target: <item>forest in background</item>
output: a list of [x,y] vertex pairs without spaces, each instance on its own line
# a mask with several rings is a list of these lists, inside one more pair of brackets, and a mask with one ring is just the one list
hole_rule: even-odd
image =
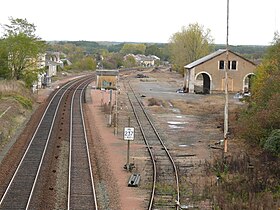
[[[85,53],[90,54],[94,54],[99,53],[103,50],[110,52],[116,52],[114,53],[120,52],[125,44],[143,44],[147,46],[153,46],[165,52],[166,53],[158,54],[157,50],[153,53],[158,56],[163,60],[168,60],[169,58],[168,47],[168,43],[153,43],[119,42],[114,42],[104,41],[100,42],[92,41],[48,41],[48,50],[57,51],[63,50],[63,48],[72,45],[83,48]],[[255,60],[261,59],[269,46],[263,45],[235,45],[237,46],[230,45],[230,49],[235,52],[243,56],[248,59]],[[227,45],[223,44],[214,44],[213,51],[220,49],[225,49]]]

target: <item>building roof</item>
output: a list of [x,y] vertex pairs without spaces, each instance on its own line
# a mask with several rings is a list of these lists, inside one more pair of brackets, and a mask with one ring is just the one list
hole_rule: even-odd
[[223,49],[220,49],[212,53],[197,60],[185,66],[184,67],[184,68],[189,69],[191,69],[198,65],[199,65],[207,61],[212,59],[217,56],[225,52],[227,50]]
[[46,62],[46,66],[58,66],[62,64],[62,61],[55,61],[47,60]]
[[96,74],[99,76],[118,76],[119,72],[119,70],[96,70]]
[[[191,69],[195,67],[212,59],[224,53],[225,51],[226,53],[226,49],[220,49],[216,51],[195,61],[183,67],[186,69]],[[229,52],[230,52],[253,64],[253,65],[257,65],[256,64],[249,60],[248,60],[245,58],[229,50]]]

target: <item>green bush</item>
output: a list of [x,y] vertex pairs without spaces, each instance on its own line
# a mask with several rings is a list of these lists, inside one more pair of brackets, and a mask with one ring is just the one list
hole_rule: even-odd
[[252,86],[252,96],[248,102],[248,107],[245,111],[240,114],[236,131],[237,134],[251,144],[260,145],[265,149],[274,153],[279,154],[279,138],[275,137],[278,135],[276,130],[280,130],[280,37],[275,43],[275,44],[268,48],[267,56],[257,68],[256,76],[253,81]]
[[280,154],[280,129],[275,129],[277,130],[273,130],[270,135],[266,140],[264,144],[264,149],[265,149],[279,156]]

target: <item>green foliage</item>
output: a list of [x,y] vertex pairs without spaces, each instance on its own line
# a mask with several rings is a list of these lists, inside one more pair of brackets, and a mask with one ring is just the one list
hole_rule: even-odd
[[0,39],[0,78],[5,78],[10,79],[10,72],[8,68],[8,53],[6,49],[4,41]]
[[28,22],[27,19],[23,19],[17,18],[9,17],[10,25],[6,24],[4,24],[4,37],[6,38],[12,36],[17,36],[20,34],[24,34],[29,37],[32,38],[36,38],[35,32],[36,30],[36,26],[33,24]]
[[112,44],[109,46],[107,48],[109,52],[120,52],[124,45],[124,43],[119,43],[121,44]]
[[279,198],[279,163],[278,159],[265,152],[260,153],[256,156],[250,156],[246,153],[241,153],[235,152],[225,158],[218,158],[206,165],[206,171],[210,170],[215,173],[208,173],[209,178],[214,175],[219,177],[215,185],[212,184],[208,186],[210,196],[208,195],[212,200],[213,204],[220,207],[220,209],[276,209]]
[[197,24],[191,24],[187,27],[182,27],[182,30],[172,35],[170,39],[169,47],[170,53],[170,58],[172,62],[179,72],[183,74],[184,66],[208,54],[211,50],[212,42],[213,42],[210,34],[210,29],[204,30],[203,26],[201,26]]
[[275,154],[280,154],[280,129],[275,129],[277,130],[273,130],[267,139],[264,144],[264,149],[266,149],[266,150]]
[[35,35],[36,28],[34,24],[28,23],[26,19],[18,19],[10,18],[10,25],[4,25],[4,35],[1,41],[1,46],[3,47],[0,54],[1,60],[7,58],[7,64],[9,65],[4,65],[4,69],[1,69],[1,74],[4,78],[9,79],[24,80],[28,86],[29,85],[38,78],[34,77],[28,77],[29,75],[33,75],[35,71],[38,72],[37,66],[40,54],[45,51],[45,42],[43,41]]
[[133,67],[137,66],[136,65],[136,61],[134,57],[130,55],[126,56],[126,58],[123,63],[124,67],[128,68]]
[[28,109],[32,109],[32,100],[26,97],[19,95],[13,95],[12,97],[20,103],[24,108]]
[[32,103],[33,103],[31,94],[25,86],[24,82],[20,81],[12,80],[0,80],[0,99],[1,97],[6,98],[12,98],[19,102],[24,108],[31,109],[32,107]]
[[[258,45],[237,45],[235,46],[229,46],[229,49],[234,52],[239,54],[248,59],[253,60],[262,59],[263,57],[263,56],[268,48],[268,46]],[[226,45],[224,44],[215,44],[214,49],[215,47],[215,51],[221,49],[225,49],[226,47]]]
[[69,51],[70,47],[69,49],[70,45],[72,49],[77,47],[78,48],[82,49],[83,52],[87,54],[97,54],[101,52],[102,50],[106,50],[109,52],[120,52],[120,51],[125,43],[105,42],[83,41],[50,41],[52,42],[48,42],[48,50],[51,51],[61,51],[67,54],[71,51]]
[[[173,67],[178,70],[178,69],[182,68],[171,59],[171,55],[170,44],[164,43],[154,43],[150,44],[138,43],[131,43],[109,42],[102,42],[80,41],[61,41],[57,42],[51,41],[53,42],[48,42],[48,51],[55,51],[64,52],[69,60],[73,63],[79,62],[79,60],[86,56],[90,55],[95,57],[97,62],[102,61],[100,56],[107,57],[111,53],[120,53],[122,49],[125,49],[124,45],[137,45],[141,44],[146,46],[145,52],[142,49],[140,54],[150,55],[150,54],[158,56],[163,61],[173,61]],[[230,49],[244,56],[249,59],[255,59],[259,58],[263,56],[264,52],[267,48],[267,46],[249,46],[230,46]],[[214,45],[216,49],[225,48],[225,45]],[[113,66],[110,62],[105,61],[105,65]],[[136,50],[131,50],[128,52],[132,52],[136,53],[140,52]],[[183,65],[187,65],[185,61]],[[210,48],[211,51],[212,44]],[[122,65],[125,66],[125,64]]]
[[84,70],[95,70],[96,68],[96,62],[94,58],[90,57],[85,57],[83,58],[74,64],[74,65],[77,69]]
[[162,54],[161,49],[155,44],[151,44],[153,45],[149,45],[146,47],[145,54],[145,55],[149,56],[147,55],[155,55],[159,57],[162,57]]
[[[273,145],[268,139],[274,130],[280,129],[280,44],[279,40],[274,42],[275,44],[268,48],[267,54],[264,60],[261,65],[257,68],[257,72],[252,85],[252,96],[249,102],[248,108],[241,115],[239,120],[238,131],[241,137],[245,138],[249,143],[258,144],[265,147],[267,149],[272,149]],[[279,154],[279,150],[275,148],[272,150]]]
[[38,73],[39,71],[35,69],[36,70],[25,70],[22,75],[21,79],[25,82],[25,86],[28,88],[32,86],[34,82],[38,80]]
[[122,55],[131,54],[145,54],[146,46],[145,44],[124,44],[124,45],[121,50],[120,53],[124,54]]
[[82,49],[89,54],[91,54],[97,52],[98,49],[101,49],[101,47],[97,42],[85,41],[68,41],[67,43],[71,45],[75,46]]
[[53,49],[53,51],[64,52],[67,56],[67,57],[72,63],[76,63],[80,61],[85,55],[84,52],[86,51],[81,47],[79,47],[75,45],[70,43],[66,43],[66,44],[59,46],[61,45],[56,46],[50,49]]
[[119,53],[108,53],[104,58],[103,62],[102,60],[103,66],[106,69],[116,69],[121,67],[122,65],[123,67],[123,56]]

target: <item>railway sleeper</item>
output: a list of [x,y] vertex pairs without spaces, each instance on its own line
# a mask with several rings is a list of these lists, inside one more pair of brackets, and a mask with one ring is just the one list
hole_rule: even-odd
[[129,177],[128,186],[131,187],[138,187],[140,182],[140,174],[132,174],[130,178]]

